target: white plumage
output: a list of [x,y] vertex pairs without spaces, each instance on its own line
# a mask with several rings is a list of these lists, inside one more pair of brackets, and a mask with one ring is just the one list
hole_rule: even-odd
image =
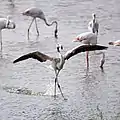
[[1,53],[2,51],[2,35],[1,31],[4,29],[14,29],[15,28],[15,24],[12,20],[11,21],[9,17],[5,18],[0,18],[0,35],[1,49]]
[[92,19],[89,23],[88,26],[88,30],[91,32],[98,34],[99,24],[96,18],[96,14],[93,13],[92,15]]
[[76,38],[75,36],[74,42],[82,42],[84,44],[90,44],[94,45],[97,44],[97,35],[91,32],[87,32],[79,34]]

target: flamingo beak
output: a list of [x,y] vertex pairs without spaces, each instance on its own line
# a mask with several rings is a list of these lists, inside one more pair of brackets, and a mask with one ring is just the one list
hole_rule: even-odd
[[25,12],[21,12],[22,15],[25,15]]
[[15,23],[14,25],[13,23],[13,29],[17,28],[16,27]]

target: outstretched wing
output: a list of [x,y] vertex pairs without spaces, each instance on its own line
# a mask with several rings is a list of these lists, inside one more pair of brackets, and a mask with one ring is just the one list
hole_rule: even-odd
[[52,61],[53,59],[53,58],[46,55],[40,52],[36,51],[36,52],[29,53],[20,57],[12,62],[14,63],[24,60],[31,58],[36,59],[41,62],[44,62],[48,60]]
[[67,52],[66,53],[64,57],[65,57],[65,60],[67,60],[73,56],[79,53],[88,51],[101,50],[106,49],[109,47],[98,45],[84,45],[76,47],[71,50]]

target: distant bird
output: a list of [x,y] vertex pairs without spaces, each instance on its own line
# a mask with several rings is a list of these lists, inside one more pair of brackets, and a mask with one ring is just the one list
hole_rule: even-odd
[[28,16],[29,16],[33,18],[32,21],[29,26],[28,31],[28,40],[29,38],[29,31],[33,22],[35,21],[36,29],[38,35],[39,37],[39,30],[38,30],[36,18],[40,18],[40,19],[44,20],[45,24],[48,26],[50,26],[54,24],[56,25],[54,33],[56,39],[58,36],[57,35],[58,29],[58,25],[57,21],[53,21],[53,22],[49,24],[46,19],[44,14],[42,10],[38,8],[34,7],[33,7],[31,8],[30,8],[26,10],[21,14]]
[[62,55],[60,50],[64,48],[60,45],[57,46],[57,51],[59,55],[59,57],[58,58],[54,57],[51,57],[47,55],[37,51],[38,52],[35,52],[29,53],[20,57],[14,61],[13,62],[13,63],[17,63],[17,62],[31,58],[36,59],[41,62],[46,62],[48,60],[52,62],[51,65],[55,72],[55,87],[54,96],[56,99],[56,83],[60,91],[63,98],[65,99],[61,89],[60,85],[58,81],[58,76],[60,71],[63,67],[65,63],[65,61],[72,57],[73,56],[81,52],[89,51],[100,50],[107,49],[107,47],[106,46],[94,45],[84,45],[76,47],[69,51],[67,51],[65,55]]
[[2,30],[5,29],[14,29],[16,25],[15,24],[12,20],[11,21],[8,15],[7,18],[0,18],[0,36],[1,50],[2,53]]
[[110,42],[108,43],[109,45],[120,46],[120,40],[116,40],[118,41]]
[[90,30],[92,32],[97,34],[98,35],[99,24],[97,20],[96,19],[96,14],[93,13],[92,16],[93,19],[89,22],[88,26],[88,30]]

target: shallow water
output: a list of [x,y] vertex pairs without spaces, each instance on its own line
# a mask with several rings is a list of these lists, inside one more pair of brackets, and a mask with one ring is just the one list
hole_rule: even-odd
[[57,20],[59,23],[58,39],[60,43],[64,45],[64,49],[63,53],[70,49],[79,44],[80,43],[73,43],[72,41],[74,37],[80,33],[87,31],[87,25],[91,18],[91,15],[93,12],[97,14],[97,17],[100,24],[100,28],[98,41],[100,44],[107,45],[109,41],[114,40],[120,39],[120,28],[119,24],[120,20],[120,0],[102,0],[98,1],[92,0],[61,0],[50,0],[52,1],[46,0],[13,0],[14,4],[9,0],[0,0],[1,4],[0,11],[0,16],[4,16],[11,15],[13,20],[16,22],[16,30],[2,30],[3,44],[3,57],[0,61],[0,120],[104,120],[120,120],[120,84],[119,80],[120,72],[119,65],[120,67],[120,55],[119,57],[120,48],[118,47],[109,46],[109,48],[106,52],[106,62],[104,66],[104,72],[99,68],[100,56],[95,56],[91,53],[90,62],[90,68],[89,72],[86,72],[85,54],[83,53],[76,56],[67,61],[64,67],[59,76],[59,81],[62,87],[63,92],[67,100],[63,100],[62,96],[57,91],[57,98],[55,101],[52,95],[53,90],[54,78],[54,72],[46,68],[46,66],[39,62],[35,60],[28,60],[15,64],[12,63],[14,59],[15,59],[21,55],[38,50],[44,53],[54,56],[56,55],[55,44],[55,39],[53,35],[54,30],[54,26],[50,27],[45,26],[44,22],[38,19],[38,24],[40,32],[40,35],[37,39],[35,28],[33,25],[30,34],[30,41],[27,40],[27,29],[31,19],[30,17],[22,16],[21,13],[26,9],[33,6],[40,7],[44,12],[48,21]]

